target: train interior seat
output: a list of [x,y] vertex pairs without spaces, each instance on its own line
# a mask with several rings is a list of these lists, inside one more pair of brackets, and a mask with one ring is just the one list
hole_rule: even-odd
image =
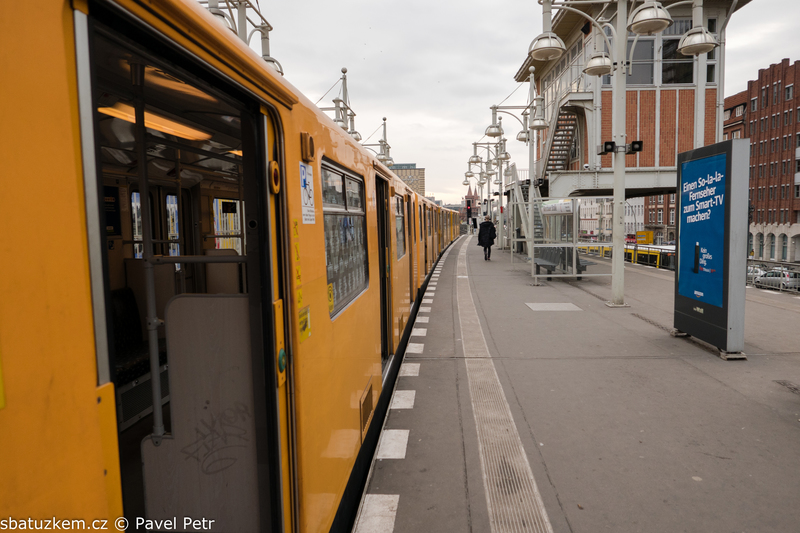
[[[206,294],[237,294],[243,292],[240,274],[240,263],[210,263],[205,265],[206,271]],[[236,256],[240,254],[234,249],[205,249],[203,255],[210,256]]]

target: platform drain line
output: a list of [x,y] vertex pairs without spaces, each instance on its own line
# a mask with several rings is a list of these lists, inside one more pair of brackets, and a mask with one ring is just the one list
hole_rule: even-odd
[[523,447],[506,398],[499,380],[494,363],[490,356],[471,293],[467,273],[466,255],[472,236],[467,236],[459,252],[457,271],[457,292],[459,316],[472,409],[477,429],[481,467],[492,533],[521,532],[552,533],[552,529]]

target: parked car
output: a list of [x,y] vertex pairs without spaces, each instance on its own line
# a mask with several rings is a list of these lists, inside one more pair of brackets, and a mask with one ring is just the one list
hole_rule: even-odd
[[755,278],[754,283],[755,287],[764,287],[779,288],[783,290],[800,290],[800,272],[789,271],[785,270],[781,271],[777,270],[773,270]]
[[747,266],[747,283],[753,283],[756,278],[762,276],[766,274],[766,270],[759,266]]

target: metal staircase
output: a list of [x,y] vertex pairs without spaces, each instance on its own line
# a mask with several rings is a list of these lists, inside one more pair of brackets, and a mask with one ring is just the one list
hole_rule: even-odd
[[547,162],[545,166],[547,172],[564,171],[568,169],[571,151],[577,130],[577,116],[572,113],[562,111],[559,112],[551,142]]
[[511,192],[513,199],[514,207],[518,210],[519,222],[525,237],[529,237],[531,230],[529,227],[530,223],[530,194],[533,194],[533,227],[532,231],[533,235],[534,243],[539,243],[543,242],[543,219],[541,210],[542,202],[537,187],[520,183],[516,169],[516,165],[512,165],[512,171]]

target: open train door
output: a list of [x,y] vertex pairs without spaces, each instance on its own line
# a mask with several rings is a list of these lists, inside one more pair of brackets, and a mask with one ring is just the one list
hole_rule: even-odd
[[382,371],[386,370],[389,359],[394,350],[391,344],[392,335],[391,326],[391,296],[389,283],[391,274],[390,265],[390,245],[391,241],[390,234],[391,227],[389,218],[390,214],[389,197],[389,182],[376,173],[375,183],[377,199],[378,245],[379,256],[380,288],[381,336],[381,353]]

